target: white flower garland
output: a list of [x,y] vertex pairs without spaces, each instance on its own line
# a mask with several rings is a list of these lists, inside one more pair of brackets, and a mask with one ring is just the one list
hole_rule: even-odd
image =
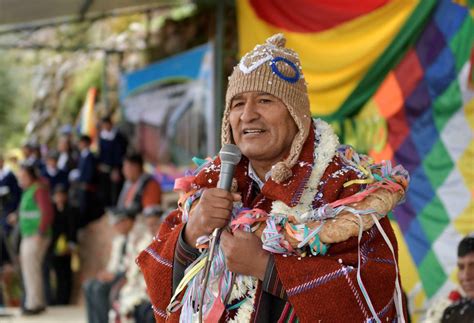
[[314,122],[315,139],[314,154],[314,162],[312,166],[312,171],[309,179],[303,191],[303,193],[297,205],[293,207],[287,206],[284,202],[277,200],[272,203],[272,207],[271,214],[282,214],[286,215],[290,214],[296,216],[298,222],[302,222],[298,217],[312,210],[312,202],[319,186],[319,182],[327,167],[335,155],[339,142],[338,138],[329,124],[320,119],[316,119]]

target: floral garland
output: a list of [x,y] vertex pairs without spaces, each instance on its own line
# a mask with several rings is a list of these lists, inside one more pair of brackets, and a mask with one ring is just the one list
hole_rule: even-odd
[[293,215],[296,216],[301,215],[312,210],[312,202],[319,186],[320,180],[329,164],[332,160],[336,153],[339,143],[338,137],[334,133],[331,127],[325,122],[320,119],[316,119],[314,122],[315,140],[314,153],[314,162],[312,166],[312,172],[301,197],[298,204],[294,207],[287,206],[286,204],[281,201],[274,201],[272,204],[271,214]]

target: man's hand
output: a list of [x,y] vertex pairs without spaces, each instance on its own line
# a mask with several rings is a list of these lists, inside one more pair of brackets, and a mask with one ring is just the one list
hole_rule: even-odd
[[269,253],[262,249],[262,244],[260,239],[252,233],[237,230],[233,234],[226,231],[221,232],[220,244],[224,253],[227,267],[231,272],[256,277],[263,281],[269,259]]
[[16,225],[18,221],[18,217],[17,213],[13,212],[9,214],[8,213],[7,219],[7,223],[11,225],[12,226]]
[[190,213],[189,219],[186,225],[184,235],[185,242],[189,245],[194,247],[196,244],[196,240],[201,236],[211,234],[214,229],[223,227],[228,223],[233,205],[233,201],[239,201],[241,198],[239,194],[233,194],[222,189],[216,188],[212,188],[204,191],[197,205]]

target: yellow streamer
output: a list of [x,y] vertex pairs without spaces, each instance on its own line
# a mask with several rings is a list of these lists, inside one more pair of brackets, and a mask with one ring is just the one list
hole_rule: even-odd
[[204,267],[207,260],[207,257],[203,257],[191,270],[186,273],[178,285],[172,298],[168,306],[168,308],[173,304],[175,300],[178,296],[186,287],[189,283]]

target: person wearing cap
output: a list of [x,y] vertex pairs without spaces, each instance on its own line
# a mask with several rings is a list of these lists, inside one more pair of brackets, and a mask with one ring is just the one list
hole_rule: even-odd
[[[281,229],[283,224],[297,219],[336,201],[343,201],[362,190],[367,179],[360,167],[351,161],[356,154],[345,146],[341,146],[332,128],[325,121],[312,119],[306,84],[298,54],[285,46],[286,39],[278,33],[245,55],[234,69],[229,79],[222,125],[222,144],[236,144],[243,155],[235,170],[232,193],[216,188],[220,171],[220,159],[216,158],[198,170],[184,203],[163,221],[157,239],[139,255],[137,261],[144,275],[157,321],[197,321],[203,309],[205,321],[248,322],[361,322],[372,320],[403,322],[404,310],[400,308],[398,275],[396,238],[387,218],[381,218],[377,225],[368,226],[359,243],[357,237],[346,237],[328,246],[320,243],[318,231],[312,229],[313,244],[318,250],[304,251],[292,246]],[[223,230],[210,275],[221,267],[233,274],[234,280],[227,275],[219,279],[211,278],[203,300],[200,291],[204,274],[196,269],[196,263],[201,264],[200,251],[215,228],[227,228],[232,213],[233,220],[236,211],[249,215],[242,220],[268,219],[262,224],[257,223],[251,230],[256,232],[267,224],[260,239],[255,233],[244,231],[232,221],[232,229]],[[357,220],[342,222],[335,219],[321,223],[332,226],[334,234],[343,234],[346,225],[353,225]],[[274,235],[273,244],[263,245],[264,236]],[[359,270],[366,293],[361,291],[361,284],[357,278]],[[284,223],[271,227],[270,219]],[[288,226],[287,231],[298,230],[296,226]],[[359,246],[362,251],[362,258],[358,259]],[[361,156],[360,163],[368,159]],[[302,221],[299,226],[308,226]]]

